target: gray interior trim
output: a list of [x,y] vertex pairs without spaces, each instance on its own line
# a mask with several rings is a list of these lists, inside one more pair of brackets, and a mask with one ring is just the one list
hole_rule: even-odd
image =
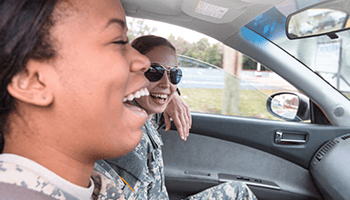
[[322,194],[329,199],[345,200],[350,198],[350,185],[349,181],[350,177],[349,171],[350,161],[349,159],[350,155],[350,134],[333,139],[330,141],[321,148],[313,159],[311,163],[310,172],[312,174],[315,181],[321,190]]
[[237,181],[242,182],[249,186],[262,187],[260,188],[270,189],[281,190],[281,188],[275,183],[271,181],[264,180],[257,178],[245,176],[236,175],[219,173],[218,175],[219,181],[220,182]]
[[[350,133],[350,127],[338,127],[296,122],[286,122],[270,120],[250,118],[239,117],[219,115],[210,114],[192,113],[192,126],[191,133],[203,135],[237,143],[252,147],[269,153],[290,161],[307,169],[309,168],[310,161],[318,149],[320,147],[329,140],[342,135]],[[284,145],[274,144],[276,131],[292,132],[297,133],[305,133],[308,135],[308,139],[305,144],[297,145]]]
[[[127,16],[139,18],[148,19],[164,22],[184,27],[196,31],[200,32],[209,36],[214,37],[219,41],[223,42],[232,35],[237,32],[247,23],[266,11],[270,9],[274,5],[262,4],[255,4],[249,7],[245,12],[230,23],[218,24],[212,23],[199,19],[194,18],[183,12],[181,8],[182,4],[182,0],[169,1],[159,0],[147,0],[143,4],[138,0],[121,0]],[[153,11],[150,11],[149,6],[157,6],[158,9],[150,9]],[[170,6],[164,6],[164,4],[170,4]],[[167,9],[171,7],[171,10]]]
[[[219,127],[224,125],[211,121],[211,125],[216,124],[216,131],[211,134],[211,136],[205,135],[191,134],[186,142],[182,141],[178,136],[178,132],[172,131],[165,133],[163,129],[161,132],[164,143],[163,150],[163,154],[165,167],[166,183],[172,185],[167,188],[176,193],[174,190],[182,190],[187,194],[185,189],[180,187],[188,187],[187,192],[198,192],[199,188],[188,189],[193,187],[189,182],[193,184],[206,183],[216,184],[220,183],[220,174],[238,175],[242,177],[251,177],[255,179],[263,180],[272,185],[276,185],[281,189],[262,187],[253,187],[261,191],[261,196],[273,193],[280,197],[279,195],[284,194],[282,199],[288,199],[288,197],[301,195],[299,199],[321,199],[320,195],[315,187],[308,170],[286,160],[262,151],[230,141],[213,138],[217,135],[221,135]],[[198,172],[195,174],[189,174],[184,172],[191,171]],[[259,137],[254,139],[258,140],[264,137]],[[200,130],[204,130],[208,127],[204,127]],[[193,124],[197,124],[195,120]],[[174,188],[174,184],[178,186]],[[177,191],[178,194],[182,191]]]

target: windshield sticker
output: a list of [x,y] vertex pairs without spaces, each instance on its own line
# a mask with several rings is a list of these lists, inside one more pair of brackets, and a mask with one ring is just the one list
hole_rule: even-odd
[[218,6],[201,1],[200,0],[195,11],[197,13],[221,19],[228,10],[228,8]]
[[317,44],[317,48],[315,62],[315,71],[318,72],[324,72],[336,74],[338,73],[340,60],[341,46],[341,40],[325,43],[319,43]]

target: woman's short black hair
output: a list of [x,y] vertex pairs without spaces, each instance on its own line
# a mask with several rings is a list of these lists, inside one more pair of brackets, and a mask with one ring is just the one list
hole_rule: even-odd
[[43,60],[55,57],[56,53],[51,42],[50,29],[53,25],[53,12],[54,8],[57,3],[57,0],[1,0],[0,3],[0,82],[0,150],[1,152],[4,144],[4,136],[8,131],[8,117],[16,108],[14,98],[8,93],[7,88],[8,85],[11,81],[13,76],[23,70],[29,59]]
[[161,46],[166,46],[174,50],[175,54],[176,52],[176,50],[174,46],[166,39],[165,38],[153,35],[144,35],[146,36],[142,36],[138,37],[131,42],[131,46],[137,50],[142,54],[144,55],[156,47]]

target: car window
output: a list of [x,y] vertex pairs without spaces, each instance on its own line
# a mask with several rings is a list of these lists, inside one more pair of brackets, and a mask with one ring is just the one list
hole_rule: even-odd
[[266,100],[272,93],[283,91],[296,91],[296,89],[278,75],[260,66],[260,72],[256,68],[256,62],[238,53],[242,58],[241,66],[245,62],[245,68],[252,67],[252,69],[240,69],[236,70],[236,75],[230,73],[219,67],[187,56],[179,55],[179,65],[183,72],[183,78],[181,82],[178,86],[184,99],[189,106],[191,111],[198,112],[247,117],[259,118],[279,120],[268,112],[266,108]]
[[[313,0],[305,1],[305,4],[300,4],[293,0],[286,0],[282,6],[272,8],[246,25],[246,27],[250,29],[264,37],[280,47],[306,65],[310,69],[319,75],[330,84],[350,100],[350,72],[349,67],[350,63],[349,54],[347,46],[350,39],[350,30],[336,33],[337,39],[326,36],[311,37],[298,40],[290,40],[286,37],[285,30],[286,17],[293,12],[301,9],[309,5],[323,1],[325,0]],[[318,14],[311,17],[316,21],[321,16]],[[302,27],[302,32],[314,31],[316,30],[307,30],[307,27]],[[322,26],[315,26],[318,30],[322,28]]]
[[[129,38],[135,38],[145,33],[132,30],[148,30],[147,34],[159,35],[168,39],[177,49],[179,65],[183,72],[183,76],[181,81],[178,85],[182,97],[188,105],[192,112],[208,113],[224,115],[281,120],[268,112],[266,106],[266,102],[269,96],[274,93],[284,91],[297,91],[292,85],[266,67],[261,65],[248,57],[217,41],[204,35],[191,31],[196,37],[184,32],[182,28],[174,26],[173,30],[180,29],[177,34],[174,30],[169,36],[159,31],[160,27],[168,29],[169,24],[147,20],[143,20],[127,17],[129,28]],[[186,39],[193,36],[196,40]]]

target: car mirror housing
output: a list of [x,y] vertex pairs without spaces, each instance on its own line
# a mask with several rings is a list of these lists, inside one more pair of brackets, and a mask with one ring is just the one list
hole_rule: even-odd
[[341,31],[346,30],[350,28],[350,23],[349,14],[343,11],[330,9],[326,8],[311,8],[305,10],[299,11],[291,14],[287,17],[286,24],[286,34],[289,39],[297,39],[301,38],[312,37],[322,35],[328,35],[332,39],[338,38],[335,33]]
[[300,121],[309,120],[310,118],[310,109],[309,100],[306,96],[299,93],[289,92],[279,92],[272,94],[267,100],[267,104],[266,102],[268,112],[269,112],[273,115],[281,119],[288,121]]

